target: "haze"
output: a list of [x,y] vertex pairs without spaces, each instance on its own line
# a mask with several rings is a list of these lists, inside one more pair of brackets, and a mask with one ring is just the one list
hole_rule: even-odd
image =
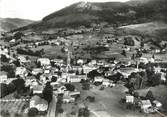
[[[35,20],[41,20],[44,16],[49,15],[49,14],[67,6],[76,2],[82,1],[80,0],[46,0],[0,0],[0,17],[5,18],[19,18]],[[85,0],[83,1],[94,2],[111,2],[115,1],[120,2],[125,2],[129,0]]]

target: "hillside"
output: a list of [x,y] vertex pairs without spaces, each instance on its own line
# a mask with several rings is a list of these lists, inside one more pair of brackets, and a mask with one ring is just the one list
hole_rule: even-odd
[[28,25],[34,22],[35,21],[25,19],[13,18],[0,18],[0,31],[8,31],[18,28]]
[[146,35],[154,37],[158,40],[163,40],[167,41],[167,33],[166,35],[167,31],[167,23],[161,22],[148,22],[150,23],[145,23],[139,24],[129,25],[120,27],[120,29],[123,29],[127,32],[131,32],[135,31]]
[[167,1],[165,0],[145,0],[147,1],[139,0],[131,0],[131,1],[123,3],[119,2],[106,2],[102,3],[94,2],[79,2],[66,7],[58,11],[52,13],[45,17],[38,23],[37,23],[21,29],[29,29],[29,28],[33,29],[44,30],[49,28],[66,27],[76,27],[82,25],[88,26],[88,27],[93,23],[107,22],[107,23],[120,26],[125,25],[143,23],[154,21],[158,21],[160,20],[167,21]]

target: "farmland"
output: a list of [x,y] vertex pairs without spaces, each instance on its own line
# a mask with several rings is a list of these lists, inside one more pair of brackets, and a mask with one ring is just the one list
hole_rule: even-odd
[[17,114],[23,116],[27,115],[25,113],[26,108],[28,108],[29,104],[29,100],[21,99],[14,99],[13,96],[14,93],[11,94],[6,96],[0,100],[0,104],[1,108],[0,109],[2,117],[4,114],[4,117],[5,117],[7,112],[8,113],[11,115],[15,115]]

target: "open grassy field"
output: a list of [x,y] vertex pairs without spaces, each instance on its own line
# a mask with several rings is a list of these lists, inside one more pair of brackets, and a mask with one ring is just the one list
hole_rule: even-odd
[[8,113],[12,116],[13,115],[19,114],[17,115],[25,116],[26,114],[24,113],[26,108],[28,108],[29,104],[29,101],[28,100],[20,99],[16,99],[16,101],[13,95],[15,94],[13,93],[11,94],[10,94],[4,97],[0,100],[0,108],[1,106],[0,110],[1,114],[4,112],[10,112]]
[[[92,86],[94,87],[89,90],[82,90],[80,84],[74,84],[79,91],[81,91],[81,98],[78,102],[78,104],[82,104],[88,106],[88,107],[92,113],[93,113],[98,117],[142,117],[146,116],[144,114],[139,112],[139,110],[130,110],[126,109],[126,105],[121,104],[120,102],[121,98],[125,96],[125,91],[127,91],[127,88],[119,84],[120,85],[116,85],[116,87],[110,88],[105,88],[104,90],[100,90],[99,91],[100,87]],[[92,103],[85,101],[85,98],[88,96],[94,96],[95,98],[95,102]],[[151,115],[147,117],[159,117],[157,116]]]
[[167,38],[166,39],[167,35],[166,36],[167,28],[167,24],[163,22],[149,22],[147,23],[138,24],[123,26],[119,28],[122,29],[123,29],[127,32],[132,33],[134,31],[138,31],[140,33],[154,37],[156,38],[153,40],[157,39],[158,41],[161,40],[166,40]]
[[[124,104],[120,103],[121,97],[122,99],[125,95],[125,93],[128,89],[121,84],[117,84],[115,87],[111,88],[106,88],[103,90],[99,90],[100,88],[101,87],[92,85],[90,89],[91,90],[82,90],[81,86],[82,85],[78,83],[74,83],[75,87],[81,92],[81,98],[82,99],[78,100],[77,105],[83,105],[88,106],[88,107],[90,111],[93,115],[92,117],[96,116],[97,117],[161,117],[160,115],[156,113],[154,114],[148,114],[140,113],[139,110],[135,110],[135,109],[130,110],[126,109],[126,104]],[[157,86],[159,87],[151,88],[155,94],[156,98],[161,101],[163,101],[165,108],[166,102],[164,104],[164,101],[166,100],[165,96],[163,96],[167,94],[166,89],[166,87],[162,86]],[[88,96],[94,96],[95,98],[95,102],[92,102],[92,103],[85,100],[85,98]],[[69,109],[72,107],[66,106],[67,109]],[[163,89],[161,92],[160,89]],[[79,109],[79,106],[78,107]]]

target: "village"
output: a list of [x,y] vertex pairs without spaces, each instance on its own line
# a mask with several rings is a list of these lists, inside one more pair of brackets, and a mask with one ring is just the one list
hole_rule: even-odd
[[[160,49],[148,43],[145,43],[141,41],[143,37],[136,35],[122,35],[116,36],[114,30],[109,28],[104,28],[100,24],[95,27],[87,29],[83,27],[75,30],[62,30],[57,32],[59,36],[56,35],[48,36],[50,34],[36,34],[32,32],[27,33],[23,32],[17,32],[12,36],[9,34],[4,34],[1,40],[1,48],[0,52],[1,56],[1,71],[0,76],[1,90],[0,109],[2,117],[12,116],[17,117],[32,117],[36,116],[45,117],[67,117],[123,117],[138,117],[147,115],[149,117],[153,116],[157,117],[161,116],[166,117],[167,109],[166,95],[167,83],[167,73],[166,48]],[[5,37],[7,41],[3,41]]]

